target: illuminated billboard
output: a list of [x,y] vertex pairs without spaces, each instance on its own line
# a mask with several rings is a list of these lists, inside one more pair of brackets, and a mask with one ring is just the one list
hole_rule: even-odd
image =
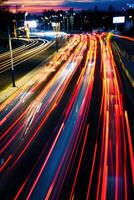
[[125,16],[121,16],[119,17],[113,17],[113,24],[125,23]]
[[37,21],[36,20],[33,20],[29,21],[25,21],[24,23],[25,27],[28,26],[30,28],[36,28],[37,26]]

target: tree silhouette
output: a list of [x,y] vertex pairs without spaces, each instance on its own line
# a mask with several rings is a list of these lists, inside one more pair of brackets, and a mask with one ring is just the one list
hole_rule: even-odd
[[7,0],[0,0],[0,12],[4,11],[6,11],[4,10],[8,8],[9,7],[5,5],[5,2],[9,1]]
[[114,7],[111,5],[109,5],[108,10],[109,13],[113,13],[114,11]]

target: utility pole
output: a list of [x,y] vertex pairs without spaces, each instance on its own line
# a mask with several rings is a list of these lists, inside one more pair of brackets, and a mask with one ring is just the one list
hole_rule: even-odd
[[15,76],[14,71],[13,58],[12,45],[11,36],[10,32],[10,28],[8,26],[8,32],[9,46],[10,53],[11,65],[12,79],[12,80],[13,87],[17,87],[15,85]]
[[59,47],[59,43],[58,32],[60,32],[60,22],[53,22],[52,24],[53,30],[55,33],[55,40],[56,50],[58,53]]
[[56,50],[58,53],[59,48],[58,39],[58,34],[56,32],[56,39],[55,37],[56,41]]
[[69,33],[69,19],[68,18],[69,16],[67,14],[67,33]]
[[18,26],[18,15],[17,17],[18,13],[18,8],[19,8],[17,4],[16,6],[15,19],[15,24],[16,36],[17,39],[18,34],[17,30]]
[[118,31],[118,24],[116,22],[115,27],[115,31]]

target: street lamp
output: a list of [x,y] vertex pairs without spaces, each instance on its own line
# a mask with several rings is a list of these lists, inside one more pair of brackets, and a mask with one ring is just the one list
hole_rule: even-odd
[[26,17],[28,16],[28,12],[25,12],[24,18],[25,16],[24,20],[24,24],[26,28],[26,20],[27,22]]
[[28,12],[25,12],[24,19],[24,23],[26,34],[26,36],[29,40],[30,35],[29,24],[28,26],[26,17],[28,16]]
[[15,82],[14,68],[13,62],[13,58],[12,45],[11,38],[10,29],[8,26],[8,32],[9,46],[10,51],[11,65],[12,75],[12,79],[13,87],[16,87]]
[[58,53],[59,45],[58,36],[58,32],[60,32],[60,22],[52,22],[53,31],[55,32],[55,36],[56,48],[56,49]]

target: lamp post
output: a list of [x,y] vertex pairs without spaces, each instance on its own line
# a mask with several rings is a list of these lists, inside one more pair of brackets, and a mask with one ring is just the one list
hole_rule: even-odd
[[15,17],[16,25],[15,23],[16,28],[15,26],[16,30],[16,38],[18,36],[17,32],[18,24],[18,20],[17,22],[18,18],[18,15],[17,17],[18,11],[19,6],[17,4],[16,6],[16,10]]
[[24,24],[26,28],[26,21],[27,21],[26,17],[28,16],[28,12],[25,12],[24,19]]
[[8,32],[9,46],[10,53],[11,63],[11,67],[12,75],[12,79],[13,87],[16,87],[15,82],[15,76],[14,71],[13,58],[12,45],[11,38],[10,29],[8,26]]
[[55,33],[55,39],[56,49],[57,53],[59,49],[59,41],[58,36],[58,32],[60,32],[60,23],[58,22],[53,22],[52,24],[53,30]]
[[58,39],[58,34],[56,32],[56,39],[55,37],[56,41],[56,50],[58,53],[59,48]]
[[29,27],[27,23],[27,18],[26,17],[28,16],[28,12],[25,12],[24,19],[24,23],[26,34],[27,39],[31,38],[30,37],[30,32]]

